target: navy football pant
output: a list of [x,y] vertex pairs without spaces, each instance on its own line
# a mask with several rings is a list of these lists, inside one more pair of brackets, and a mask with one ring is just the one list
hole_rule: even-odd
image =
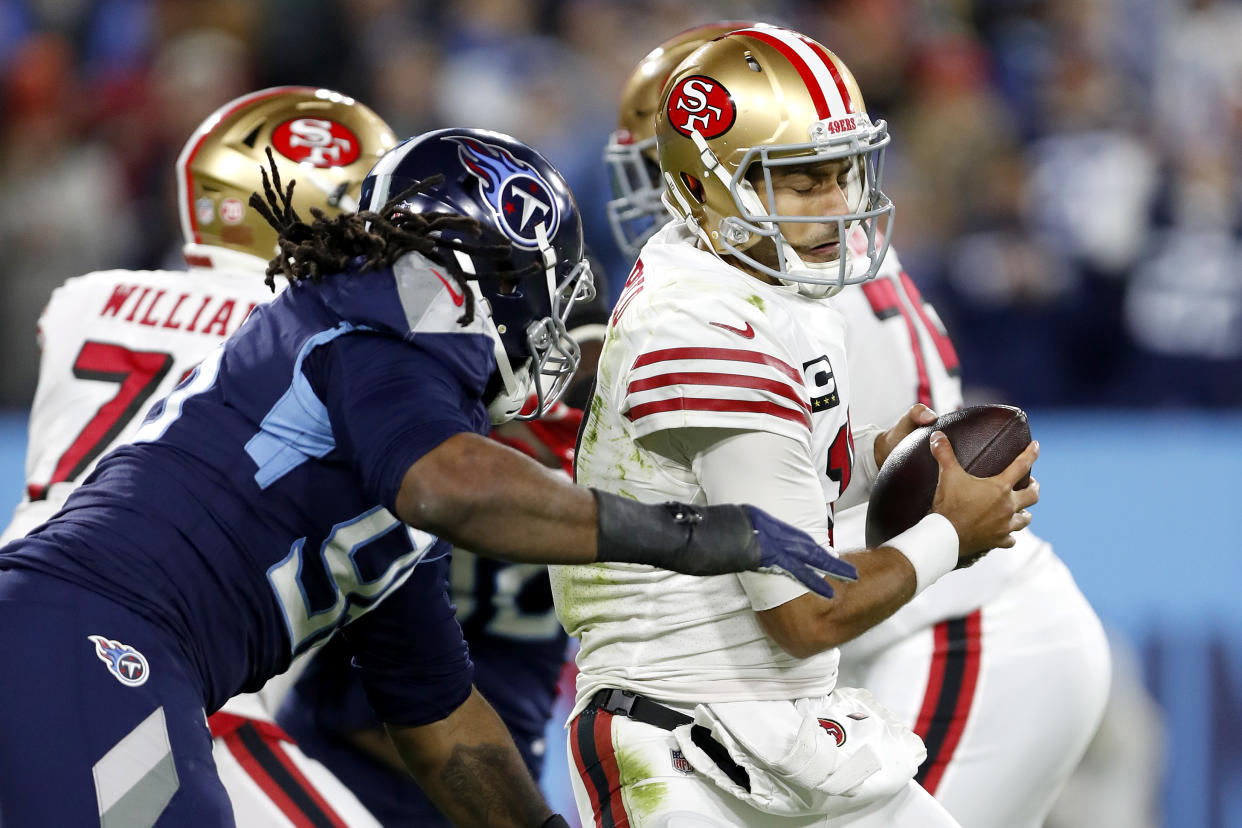
[[0,673],[0,824],[8,828],[33,828],[52,825],[145,828],[152,826],[233,826],[232,811],[212,760],[212,739],[205,720],[202,689],[172,637],[149,622],[106,598],[50,576],[17,570],[0,570],[0,634],[4,655]]

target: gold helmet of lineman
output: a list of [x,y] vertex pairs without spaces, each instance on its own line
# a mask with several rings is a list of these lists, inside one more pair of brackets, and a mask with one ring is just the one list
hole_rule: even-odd
[[[839,57],[812,39],[787,29],[759,25],[735,31],[705,44],[683,61],[665,84],[655,123],[659,161],[666,187],[665,204],[707,248],[813,297],[830,296],[846,285],[866,281],[877,273],[890,239],[893,204],[880,188],[884,151],[890,140],[884,121],[871,122],[855,79]],[[837,183],[847,210],[833,215],[778,214],[766,208],[758,190],[774,206],[772,171],[826,162],[839,163]],[[831,227],[838,254],[829,261],[806,262],[784,236],[780,226],[794,223],[822,224]]]
[[177,162],[179,208],[186,260],[192,267],[262,269],[276,252],[276,232],[248,203],[252,192],[262,192],[261,170],[268,168],[266,149],[271,147],[283,183],[295,179],[293,206],[307,220],[310,206],[331,214],[356,210],[363,178],[380,157],[396,144],[396,136],[387,124],[369,108],[340,93],[311,87],[283,86],[253,92],[225,104],[202,123],[184,146]]
[[610,175],[614,197],[606,206],[608,219],[618,245],[631,260],[637,258],[643,244],[669,216],[661,201],[664,189],[660,175],[655,136],[655,120],[664,84],[681,61],[701,45],[735,30],[754,25],[746,21],[725,21],[697,26],[678,33],[647,54],[634,70],[624,88],[619,109],[617,130],[612,133],[604,152],[604,160]]

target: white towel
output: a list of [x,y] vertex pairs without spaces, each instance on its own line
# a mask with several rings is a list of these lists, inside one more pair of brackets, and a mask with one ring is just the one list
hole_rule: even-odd
[[841,815],[897,793],[912,778],[927,754],[923,742],[864,689],[838,688],[829,696],[788,701],[759,701],[720,703],[696,706],[694,723],[706,727],[750,778],[750,792],[735,783],[691,740],[691,725],[683,725],[672,732],[693,767],[726,792],[766,813],[790,816]]

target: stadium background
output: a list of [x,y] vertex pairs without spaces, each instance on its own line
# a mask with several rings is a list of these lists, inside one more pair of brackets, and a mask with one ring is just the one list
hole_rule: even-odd
[[[939,310],[959,348],[971,401],[1004,401],[1027,407],[1044,450],[1037,471],[1045,489],[1035,528],[1053,541],[1116,638],[1120,671],[1151,694],[1126,697],[1090,759],[1084,789],[1071,791],[1056,825],[1242,827],[1242,549],[1230,520],[1240,512],[1233,484],[1242,449],[1242,4],[1233,0],[776,0],[760,4],[641,0],[212,0],[0,0],[0,409],[0,511],[17,500],[21,491],[25,417],[36,375],[35,320],[50,291],[66,278],[98,268],[180,267],[172,161],[196,124],[218,105],[250,89],[281,83],[319,84],[343,91],[373,106],[403,136],[444,125],[483,126],[508,132],[540,148],[567,174],[586,216],[588,237],[617,291],[627,270],[603,220],[608,181],[599,160],[624,78],[647,50],[680,29],[711,20],[761,18],[803,30],[839,53],[857,74],[872,114],[888,118],[894,138],[884,185],[897,204],[895,241],[911,274]],[[564,797],[563,781],[547,780],[552,796]]]

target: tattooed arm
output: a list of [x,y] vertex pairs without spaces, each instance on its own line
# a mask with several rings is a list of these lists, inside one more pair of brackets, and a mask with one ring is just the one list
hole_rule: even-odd
[[428,796],[454,824],[473,828],[538,828],[552,815],[552,809],[545,802],[502,721],[478,692],[474,689],[467,700],[444,720],[420,727],[389,727],[389,733],[402,759]]

